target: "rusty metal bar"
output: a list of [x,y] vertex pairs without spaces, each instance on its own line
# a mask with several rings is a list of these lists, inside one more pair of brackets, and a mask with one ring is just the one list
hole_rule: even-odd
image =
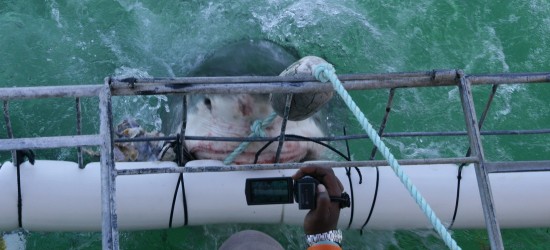
[[[386,166],[388,161],[382,160],[374,160],[372,161],[361,161],[337,162],[289,163],[267,164],[228,165],[220,166],[188,167],[182,168],[178,167],[156,168],[131,169],[117,170],[117,175],[151,174],[172,173],[186,173],[209,172],[222,172],[245,171],[284,169],[297,169],[303,166],[315,165],[318,166],[327,166],[335,168],[346,167],[367,167]],[[456,158],[444,158],[422,159],[414,159],[398,160],[400,165],[416,165],[441,164],[474,163],[478,161],[478,157],[458,157]]]
[[[120,80],[112,82],[112,95],[145,95],[177,93],[216,93],[220,94],[243,93],[299,93],[332,91],[330,84],[320,84],[311,77],[284,77],[241,76],[237,77],[195,77],[135,79],[133,84]],[[359,74],[338,75],[347,90],[419,87],[454,86],[455,70],[434,70],[430,71],[405,73]],[[97,96],[102,85],[69,85],[67,86],[26,87],[0,88],[0,99],[4,100],[17,99],[63,97],[76,97]],[[485,84],[532,83],[550,82],[550,72],[541,73],[518,73],[471,75],[466,76],[472,85]]]
[[[250,83],[254,84],[261,83],[277,83],[286,82],[290,83],[311,82],[319,83],[313,76],[234,76],[228,77],[222,76],[220,77],[186,77],[164,78],[133,78],[131,84],[125,79],[113,79],[113,84],[118,88],[131,88],[141,84],[146,84],[153,85],[157,84],[162,85],[167,84],[176,88],[180,85],[205,84],[233,84]],[[446,82],[446,85],[453,86],[457,71],[453,69],[438,69],[432,71],[385,73],[355,74],[343,74],[338,76],[341,82],[372,80],[382,81],[394,79],[413,78],[429,79],[436,82]],[[474,74],[465,76],[473,85],[484,84],[528,83],[541,82],[550,82],[550,72],[534,72],[532,73],[509,73],[487,74]]]
[[16,150],[27,149],[36,149],[59,148],[67,147],[84,146],[94,146],[101,145],[102,141],[101,142],[102,138],[96,135],[82,135],[78,136],[66,136],[44,137],[28,138],[6,139],[0,139],[0,151]]
[[36,87],[20,87],[4,88],[0,88],[0,99],[4,100],[21,99],[53,98],[60,97],[85,97],[98,96],[99,92],[101,88],[101,85],[72,85],[68,86],[58,86]]
[[287,94],[286,96],[284,114],[283,121],[282,121],[280,133],[278,142],[278,146],[276,151],[275,162],[279,164],[280,156],[285,139],[285,134],[286,126],[288,119],[290,111],[292,100],[294,95],[292,94]]
[[542,171],[550,171],[550,161],[516,161],[514,162],[486,162],[486,168],[488,173],[500,173],[519,172]]
[[105,83],[99,96],[100,122],[100,135],[102,140],[101,149],[101,169],[100,173],[101,177],[101,189],[102,211],[102,245],[103,249],[119,250],[119,240],[117,220],[115,195],[116,197],[116,172],[113,155],[112,118],[111,96],[109,83],[109,79],[105,79]]
[[[81,104],[79,96],[78,98],[77,96],[75,100],[76,118],[76,129],[77,135],[81,135],[82,134],[81,127]],[[82,148],[83,147],[79,146],[77,148],[77,159],[79,168],[83,169],[84,168],[83,161]]]
[[[132,85],[120,80],[114,82],[112,91],[113,95],[147,95],[177,93],[230,94],[243,93],[257,94],[274,93],[291,93],[324,92],[332,91],[330,84],[320,84],[309,77],[275,77],[244,76],[240,77],[202,77],[194,79],[190,78],[168,78],[136,79]],[[430,72],[404,73],[338,75],[347,90],[358,90],[392,88],[455,86],[456,70],[435,70]],[[484,75],[471,75],[465,77],[474,85],[483,84],[528,83],[537,83],[550,82],[550,73],[515,73]]]
[[[391,88],[389,94],[384,116],[381,122],[380,129],[379,127],[378,133],[382,138],[383,136],[384,130],[386,126],[387,120],[388,120],[391,109],[392,104],[394,95],[395,93],[395,88]],[[371,155],[369,159],[372,160],[374,159],[378,149],[375,145],[371,152]]]
[[[3,103],[3,114],[6,126],[7,134],[8,138],[12,138],[14,137],[9,114],[9,104],[7,100],[4,100]],[[12,160],[13,163],[17,165],[16,160],[17,159],[15,149],[10,148],[10,149],[7,150],[11,150]],[[4,144],[2,143],[1,145],[0,143],[0,147]],[[4,140],[0,140],[0,142],[2,141]]]
[[[383,133],[382,137],[421,137],[444,136],[463,136],[468,135],[468,131],[443,131],[439,132],[387,132]],[[225,141],[241,142],[245,141],[272,141],[274,137],[227,137],[205,136],[185,136],[184,140]],[[534,130],[504,130],[484,131],[480,131],[480,135],[520,135],[543,134],[550,134],[550,129],[536,129]],[[159,137],[147,137],[125,138],[118,138],[113,141],[118,142],[132,142],[155,141],[172,141],[178,138],[175,136],[161,136]],[[368,138],[368,135],[364,134],[353,134],[351,135],[321,137],[310,137],[309,139],[320,141],[336,141],[360,139]],[[291,137],[284,139],[287,141],[304,141],[304,139]]]
[[504,249],[499,223],[496,218],[496,214],[494,202],[492,195],[490,182],[487,171],[485,167],[485,159],[480,137],[479,128],[469,81],[465,77],[463,71],[458,71],[460,94],[464,112],[466,124],[469,136],[471,151],[473,156],[478,158],[478,162],[475,163],[476,176],[482,205],[491,248],[495,250]]

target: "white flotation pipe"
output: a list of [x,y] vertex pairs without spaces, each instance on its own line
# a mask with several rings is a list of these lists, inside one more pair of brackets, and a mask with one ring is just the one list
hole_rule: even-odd
[[[99,231],[101,227],[101,211],[99,163],[90,163],[83,169],[79,169],[76,163],[63,161],[45,161],[41,160],[32,165],[25,161],[20,167],[22,207],[21,222],[23,228],[33,231]],[[248,206],[244,194],[245,178],[292,176],[296,170],[252,171],[189,173],[184,174],[187,225],[198,225],[222,223],[279,223],[301,225],[307,211],[299,210],[297,204]],[[118,225],[121,230],[135,230],[168,228],[179,174],[150,174],[134,176],[117,176],[116,198],[117,202]],[[550,188],[550,172],[492,173],[490,177],[497,216],[501,227],[506,228],[550,226],[550,201],[547,192]],[[366,227],[370,229],[407,229],[432,227],[429,222],[389,167],[379,167],[378,194],[371,218]],[[455,204],[458,166],[450,164],[404,166],[405,171],[446,226],[451,222]],[[454,228],[483,228],[485,225],[473,166],[465,166],[462,173],[460,202]],[[9,162],[5,162],[0,169],[0,230],[9,231],[19,227],[18,208],[17,169]],[[352,168],[351,175],[354,196],[354,211],[351,228],[361,228],[367,218],[372,205],[376,183],[376,169],[371,167],[360,167],[364,182],[359,184],[359,175]],[[174,204],[172,226],[177,227],[186,224],[182,190],[179,186]],[[172,162],[141,162],[137,163],[116,163],[117,169],[176,167]],[[351,195],[350,185],[344,168],[335,168],[335,173],[344,185],[346,191]],[[346,228],[352,216],[350,207],[342,210],[339,223],[341,228]],[[220,161],[191,161],[187,167],[222,165]]]

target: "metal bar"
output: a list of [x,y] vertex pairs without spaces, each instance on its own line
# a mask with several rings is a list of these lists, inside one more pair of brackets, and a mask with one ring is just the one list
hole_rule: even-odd
[[100,134],[102,139],[101,150],[101,189],[102,211],[102,248],[104,249],[119,250],[119,239],[117,221],[115,197],[116,187],[116,170],[114,166],[113,149],[112,124],[111,96],[110,92],[109,79],[107,79],[99,96],[100,122]]
[[[460,190],[462,175],[462,173],[463,167],[467,164],[463,163],[459,166],[457,176],[457,192],[456,197],[455,206],[451,223],[448,227],[448,230],[452,228],[455,222],[458,210],[460,194]],[[492,90],[490,94],[484,110],[481,116],[479,121],[479,125],[478,129],[481,130],[484,122],[488,113],[489,109],[495,95],[498,85],[494,84],[492,87]],[[467,157],[471,155],[471,147],[469,146],[465,155]]]
[[550,171],[550,161],[527,161],[505,162],[487,162],[485,163],[487,171],[490,173],[500,173],[519,172],[542,171]]
[[[178,167],[156,168],[129,169],[121,170],[117,170],[117,175],[153,174],[170,173],[185,173],[208,172],[221,172],[244,171],[269,170],[278,169],[297,169],[303,166],[309,166],[313,165],[318,166],[326,166],[335,168],[346,167],[366,167],[387,166],[387,161],[383,160],[375,160],[371,161],[360,161],[338,162],[320,162],[298,163],[259,164],[237,165],[215,166],[190,167],[182,168]],[[422,159],[414,159],[398,160],[399,164],[404,165],[417,165],[442,164],[476,163],[478,161],[478,157],[460,157],[456,158],[444,158]]]
[[463,72],[459,70],[458,74],[460,78],[459,83],[460,94],[464,112],[466,124],[470,141],[472,154],[480,160],[475,165],[476,174],[480,196],[490,243],[492,249],[504,249],[499,224],[496,218],[496,213],[490,185],[490,181],[485,166],[484,154],[481,142],[481,138],[471,91],[471,87],[469,81],[465,77]]
[[[12,138],[14,137],[10,119],[9,112],[9,104],[7,100],[4,100],[3,103],[3,114],[6,126],[7,134],[8,138]],[[16,166],[18,164],[16,161],[17,157],[16,156],[16,149],[8,149],[11,150],[12,160],[12,164],[13,162]],[[2,145],[4,144],[0,144],[0,148]],[[0,142],[2,141],[4,140],[0,140]]]
[[500,84],[523,83],[539,83],[550,82],[550,72],[542,72],[540,73],[512,73],[490,74],[483,74],[469,75],[465,77],[470,81],[470,83],[475,85],[482,84]]
[[188,155],[184,152],[186,147],[185,142],[185,138],[187,122],[187,97],[183,95],[182,106],[182,124],[180,128],[179,144],[180,145],[176,147],[178,156],[177,157],[179,166],[184,166],[187,160],[189,160],[184,158],[184,156]]
[[[249,83],[215,84],[199,84],[175,86],[164,84],[136,84],[133,88],[129,88],[118,86],[113,90],[113,95],[121,96],[126,95],[148,95],[171,94],[185,93],[186,94],[195,94],[199,93],[206,94],[240,94],[244,93],[253,94],[284,93],[299,93],[328,92],[332,90],[330,84],[321,84],[317,82],[301,82],[297,83],[285,82],[279,82],[277,83]],[[429,77],[419,78],[377,80],[350,80],[341,82],[346,90],[366,90],[392,88],[433,87],[444,86],[454,86],[454,83],[447,81],[436,81]],[[477,84],[488,84],[490,83],[480,82]],[[516,84],[521,84],[525,82],[519,82]]]
[[493,84],[492,89],[491,87],[491,92],[488,99],[484,110],[479,120],[479,129],[481,130],[482,127],[488,113],[490,106],[491,105],[497,90],[498,86],[497,84]]
[[6,139],[0,139],[0,151],[16,150],[27,149],[36,149],[59,148],[65,147],[86,146],[96,146],[102,144],[102,138],[97,135],[81,135],[79,136],[66,136],[44,137],[28,138]]
[[[291,76],[225,76],[203,77],[170,77],[136,78],[112,79],[112,85],[125,85],[131,88],[137,83],[154,84],[200,84],[204,83],[211,84],[217,84],[221,83],[225,84],[238,83],[255,83],[262,82],[266,83],[271,82],[317,82],[316,77],[305,75],[293,75]],[[339,76],[340,81],[351,80],[385,80],[393,78],[416,77],[429,77],[441,79],[444,76],[450,76],[453,80],[456,76],[456,70],[441,69],[443,70],[422,71],[416,72],[399,72],[381,73],[359,74],[344,74]]]
[[[331,92],[332,88],[330,84],[315,82],[282,82],[272,83],[256,82],[254,83],[209,83],[185,85],[146,83],[135,84],[132,88],[121,84],[113,86],[113,95],[150,95],[182,93],[193,94],[193,93],[210,94],[240,94],[244,93],[253,94],[284,93],[294,93]],[[344,86],[347,90],[353,90],[376,89],[396,87],[417,87],[440,86],[452,86],[452,82],[442,82],[434,81],[431,77],[377,80],[351,80],[342,82]]]
[[[218,77],[184,77],[162,78],[133,78],[130,85],[128,79],[113,79],[112,83],[115,88],[131,88],[138,84],[161,84],[180,85],[203,84],[264,83],[295,82],[319,82],[312,76],[222,76]],[[451,86],[456,78],[456,70],[452,69],[442,69],[438,70],[414,72],[409,72],[358,74],[343,74],[338,76],[341,82],[356,80],[383,80],[407,78],[430,78],[436,81],[441,81],[448,82]],[[482,84],[495,84],[518,83],[550,82],[550,72],[534,72],[532,73],[509,73],[487,74],[474,74],[465,76],[473,85]]]
[[[389,94],[388,100],[385,111],[385,114],[382,120],[380,127],[378,131],[378,135],[382,136],[382,135],[384,132],[391,108],[392,103],[395,92],[395,88],[391,88]],[[369,159],[372,160],[374,159],[378,148],[375,145],[371,152],[371,155]]]
[[[408,137],[429,136],[459,136],[468,135],[468,132],[464,131],[445,131],[441,132],[396,132],[384,133],[382,137]],[[542,134],[550,134],[550,129],[536,129],[534,130],[502,130],[484,131],[480,131],[480,135],[519,135]],[[355,135],[348,135],[351,136],[357,136]],[[349,138],[352,139],[354,138]]]
[[[483,124],[485,120],[488,113],[490,107],[494,98],[498,85],[494,84],[493,86],[484,110],[479,120],[479,124],[478,129],[481,130],[483,126]],[[471,147],[468,147],[467,151],[466,156],[470,156],[471,154]],[[462,167],[462,165],[459,169],[459,171],[461,171]],[[481,131],[480,130],[480,135],[481,133]],[[460,177],[460,172],[459,174]]]
[[44,98],[67,97],[87,97],[96,96],[100,93],[101,85],[70,85],[68,86],[58,86],[36,87],[22,87],[4,88],[0,88],[0,99],[4,100],[19,99],[29,99]]
[[[135,83],[130,85],[126,82],[114,82],[113,87],[113,95],[128,95],[143,94],[147,95],[169,93],[199,93],[220,94],[243,93],[290,93],[325,92],[333,90],[329,84],[320,84],[310,77],[254,77],[214,77],[134,79]],[[339,75],[344,87],[349,90],[391,88],[453,86],[456,75],[454,70],[435,70],[430,72],[402,73],[370,74]],[[484,75],[471,75],[467,77],[474,84],[534,83],[550,82],[550,73],[515,73]]]
[[[80,99],[78,96],[75,100],[76,104],[75,103],[76,115],[76,129],[77,135],[81,135],[82,134],[81,127],[81,106]],[[77,148],[77,155],[78,165],[80,169],[84,168],[83,161],[82,148],[83,147],[79,146]]]
[[[332,87],[328,84],[320,84],[311,77],[269,77],[250,76],[246,77],[196,77],[136,79],[135,84],[128,84],[128,82],[116,81],[113,85],[112,95],[158,94],[177,93],[249,93],[290,93],[323,92],[332,91]],[[452,74],[455,70],[436,70],[432,71],[403,73],[363,74],[340,75],[345,88],[349,90],[369,89],[419,87],[450,86],[454,85]],[[0,100],[18,99],[64,97],[76,97],[97,96],[102,85],[69,85],[67,86],[28,87],[0,88]],[[550,73],[545,72],[541,73],[517,73],[477,75],[470,75],[466,77],[473,85],[484,84],[537,83],[550,82]]]
[[[468,135],[468,131],[442,131],[440,132],[393,132],[383,133],[383,137],[421,137],[444,136],[463,136]],[[258,141],[273,141],[274,137],[226,137],[204,136],[185,136],[184,140],[224,141],[238,142],[249,141],[253,142]],[[550,134],[550,129],[537,129],[535,130],[504,130],[484,131],[480,131],[480,135],[520,135],[543,134]],[[113,140],[117,143],[128,142],[163,141],[172,141],[177,139],[177,136],[162,136],[158,137],[146,137],[124,138],[119,138]],[[310,139],[320,141],[337,141],[359,139],[364,139],[369,137],[365,134],[354,134],[352,135],[335,136],[325,137],[310,137]],[[304,141],[304,139],[289,137],[284,140],[291,141]]]
[[550,133],[550,129],[538,129],[534,130],[506,130],[486,131],[480,131],[481,135],[520,135],[539,134],[546,134]]
[[293,97],[293,94],[287,94],[286,96],[284,114],[283,120],[281,124],[281,128],[278,142],[278,146],[276,151],[275,162],[279,163],[281,151],[285,140],[285,134],[286,126],[288,119],[290,111],[292,101]]
[[9,113],[9,104],[7,100],[3,101],[3,114],[6,126],[7,134],[8,138],[13,138],[13,130],[12,130],[10,118]]

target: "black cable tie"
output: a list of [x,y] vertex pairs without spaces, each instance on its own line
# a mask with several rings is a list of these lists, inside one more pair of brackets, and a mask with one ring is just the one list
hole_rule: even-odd
[[171,208],[169,220],[169,228],[172,228],[173,218],[174,211],[175,207],[175,201],[176,201],[179,188],[180,182],[180,178],[178,178],[178,179],[174,193]]
[[184,225],[187,226],[188,224],[188,212],[186,198],[185,189],[184,184],[183,173],[180,173],[177,181],[176,188],[174,192],[173,200],[172,202],[170,215],[169,222],[169,228],[172,228],[173,220],[173,216],[175,208],[175,203],[179,189],[179,188],[181,184],[182,196],[183,203],[184,221]]
[[33,151],[29,149],[24,149],[26,150],[16,150],[16,158],[14,163],[16,168],[17,168],[17,185],[18,195],[17,193],[18,198],[17,202],[18,212],[18,224],[19,228],[22,228],[22,201],[21,180],[20,168],[26,157],[33,166],[35,162],[35,155]]
[[357,167],[353,167],[355,168],[357,173],[358,173],[359,179],[359,184],[362,184],[363,180],[363,178],[361,170],[360,171],[359,167],[355,166]]
[[378,167],[374,167],[376,168],[376,179],[375,190],[372,204],[370,209],[369,214],[363,225],[360,230],[360,234],[362,235],[363,230],[366,226],[370,220],[373,213],[374,209],[377,199],[379,184],[379,171]]

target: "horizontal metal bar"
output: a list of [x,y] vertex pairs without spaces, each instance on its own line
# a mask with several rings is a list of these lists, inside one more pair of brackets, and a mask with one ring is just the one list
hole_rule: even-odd
[[83,97],[98,96],[99,92],[101,88],[101,85],[71,85],[69,86],[57,86],[35,87],[20,87],[4,88],[0,88],[0,99],[4,100],[17,99],[28,99],[43,98],[66,97]]
[[467,131],[442,131],[440,132],[388,132],[383,134],[382,137],[420,137],[427,136],[425,137],[438,136],[463,136],[467,135]]
[[480,131],[481,136],[482,135],[520,135],[539,134],[546,134],[550,133],[550,129],[538,129],[534,130],[506,130],[486,131]]
[[[339,162],[325,162],[303,163],[290,163],[268,164],[229,165],[225,166],[214,166],[192,167],[179,167],[157,168],[126,169],[122,170],[117,170],[117,175],[155,174],[166,173],[186,173],[209,172],[220,172],[243,171],[268,170],[279,169],[297,169],[303,166],[308,166],[312,165],[321,166],[326,166],[335,168],[342,167],[365,167],[386,166],[387,162],[384,160],[375,160],[373,161],[361,161]],[[402,165],[416,165],[439,164],[448,164],[471,163],[477,162],[477,157],[459,157],[457,158],[444,158],[422,159],[407,159],[397,161]]]
[[[280,93],[302,93],[325,92],[333,91],[332,86],[327,83],[322,83],[315,81],[308,81],[306,82],[280,82],[274,83],[256,82],[236,83],[232,82],[218,83],[204,83],[198,84],[176,83],[171,84],[163,83],[161,84],[153,82],[147,83],[137,83],[130,87],[126,84],[112,84],[113,92],[114,95],[147,95],[170,94],[178,93],[181,94],[192,94],[196,93],[205,94],[238,94],[242,93],[255,94]],[[431,76],[425,77],[417,77],[397,79],[371,80],[342,80],[343,86],[348,90],[360,90],[390,88],[441,86],[452,86],[456,84],[451,81],[434,80]]]
[[[248,141],[246,142],[263,141],[273,141],[277,140],[277,137],[221,137],[199,136],[185,136],[185,140],[193,140],[216,141],[222,141],[239,142],[243,142]],[[308,137],[309,140],[288,136],[291,134],[286,134],[285,141],[307,141],[311,140],[318,141],[337,141],[357,139],[364,139],[369,138],[367,134],[346,135],[342,136],[320,137]]]
[[[220,84],[243,83],[263,83],[286,82],[318,82],[313,76],[301,75],[299,76],[226,76],[204,77],[172,77],[168,78],[164,77],[148,78],[136,78],[112,79],[111,85],[125,85],[130,87],[138,83],[143,84]],[[344,80],[384,80],[393,78],[416,77],[424,77],[441,78],[440,76],[452,75],[453,79],[456,75],[456,70],[447,70],[439,70],[412,72],[379,73],[363,74],[345,74],[339,75],[339,79]]]
[[526,161],[504,162],[487,162],[485,163],[488,173],[500,173],[519,172],[542,171],[550,171],[550,161]]
[[133,142],[140,142],[159,141],[173,141],[177,139],[179,137],[175,136],[162,136],[158,137],[144,137],[124,138],[120,138],[114,139],[115,144],[116,143]]
[[[394,132],[384,133],[382,137],[409,137],[430,136],[462,136],[467,135],[467,131],[443,131],[441,132]],[[541,134],[550,134],[550,129],[536,129],[534,130],[504,130],[484,131],[480,131],[480,135],[518,135]]]
[[500,84],[523,83],[539,83],[550,82],[550,72],[542,72],[538,73],[512,73],[490,74],[483,74],[469,75],[465,77],[470,81],[471,84]]
[[[443,136],[463,136],[467,135],[467,131],[443,131],[437,132],[394,132],[384,133],[381,137],[420,137]],[[223,141],[235,142],[275,141],[277,137],[223,137],[201,136],[185,136],[185,140]],[[507,130],[485,131],[480,132],[481,135],[517,135],[540,134],[550,134],[550,129],[538,129],[536,130]],[[114,140],[116,143],[131,142],[158,141],[173,141],[178,138],[175,136],[164,136],[162,137],[146,137],[124,138],[118,138]],[[350,135],[324,137],[312,137],[307,139],[318,141],[336,141],[360,139],[364,139],[368,138],[368,134],[356,134]],[[298,138],[289,137],[284,139],[288,141],[306,141],[306,140]]]
[[29,138],[7,139],[0,139],[0,151],[16,150],[25,149],[35,149],[58,148],[66,147],[87,146],[94,146],[102,144],[101,138],[97,135],[79,135],[77,136],[65,136],[43,137]]
[[[332,91],[331,84],[321,84],[311,76],[300,77],[268,76],[239,76],[235,77],[197,77],[163,78],[132,79],[113,80],[111,86],[115,95],[146,95],[176,93],[196,93],[219,94],[250,93],[252,94],[271,93],[292,93],[323,92]],[[403,73],[365,74],[339,75],[339,79],[343,82],[345,87],[350,90],[359,89],[371,89],[393,87],[403,87],[422,86],[428,83],[432,86],[441,85],[453,85],[454,74],[448,74],[449,70],[441,70],[437,71]],[[453,69],[449,72],[455,72]]]
[[[136,78],[112,79],[112,85],[130,86],[137,84],[173,84],[177,85],[184,84],[221,84],[244,83],[265,83],[288,82],[318,82],[313,76],[234,76],[228,77],[222,76],[220,77],[183,77],[161,78]],[[452,82],[456,80],[456,70],[452,69],[441,69],[437,70],[412,72],[398,72],[380,73],[358,74],[342,74],[337,77],[342,81],[365,80],[381,80],[411,78],[430,78],[437,81],[448,81]],[[550,72],[537,72],[533,73],[509,73],[487,74],[472,74],[465,77],[473,84],[492,84],[517,83],[550,82]]]
[[[212,141],[235,142],[261,142],[276,141],[278,137],[226,137],[204,136],[185,136],[184,139],[191,141]],[[308,141],[312,140],[321,141],[337,141],[341,140],[362,139],[368,138],[368,134],[359,134],[355,135],[338,136],[328,137],[308,137],[309,140],[305,139],[298,138],[292,137],[285,138],[286,141]],[[144,137],[124,138],[120,138],[114,139],[114,143],[135,142],[160,141],[173,141],[178,138],[175,136],[165,136],[163,137]]]
[[[114,95],[144,95],[178,93],[216,93],[220,94],[243,93],[290,93],[323,92],[332,91],[330,84],[321,84],[311,76],[299,77],[267,76],[239,76],[235,77],[192,77],[170,78],[149,78],[135,79],[135,83],[124,82],[115,79],[111,85]],[[434,70],[432,71],[396,73],[361,74],[346,74],[338,76],[347,90],[395,88],[420,87],[449,86],[456,85],[455,77],[456,70]],[[64,97],[79,97],[98,96],[101,85],[70,85],[66,86],[24,87],[0,88],[0,100],[20,99]],[[550,82],[550,73],[517,73],[472,75],[466,76],[472,84],[538,83]]]
[[[176,83],[160,83],[155,82],[145,83],[136,83],[131,88],[124,84],[112,84],[113,90],[113,95],[123,96],[124,95],[147,95],[170,94],[194,94],[198,93],[205,94],[239,94],[243,93],[254,94],[283,93],[299,93],[328,92],[333,91],[330,84],[315,82],[290,82],[285,82],[270,83],[260,82],[242,82],[206,83],[198,84]],[[444,78],[439,80],[429,77],[413,77],[396,79],[394,78],[378,80],[341,80],[345,89],[350,90],[365,90],[395,88],[425,87],[448,86],[455,86],[456,82]],[[475,84],[496,84],[496,80],[490,81],[490,78],[486,78],[489,82],[484,82],[480,80]],[[547,82],[543,76],[529,82]],[[500,83],[517,83],[511,80],[500,79]],[[532,80],[527,77],[517,78],[520,80]],[[516,82],[519,83],[528,83],[526,82]]]

